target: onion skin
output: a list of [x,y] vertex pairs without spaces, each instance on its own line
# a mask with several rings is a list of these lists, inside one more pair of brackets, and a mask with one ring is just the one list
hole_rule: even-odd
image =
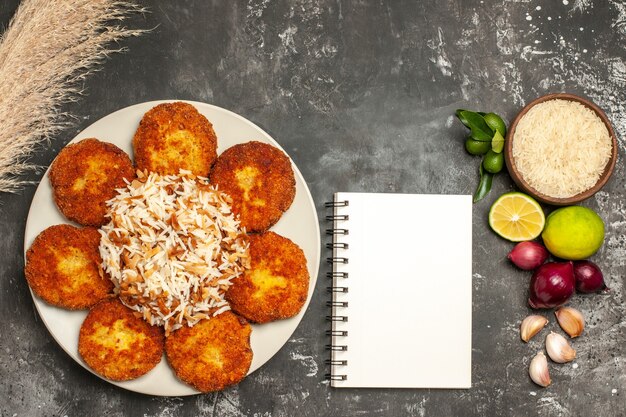
[[590,261],[578,261],[574,263],[574,273],[576,289],[578,292],[585,293],[594,293],[603,291],[607,288],[604,281],[603,275],[599,267],[594,263]]
[[521,242],[516,245],[507,256],[508,259],[519,268],[523,270],[534,270],[543,264],[548,259],[549,254],[546,248],[542,245],[536,242],[530,241],[524,241],[526,242]]
[[540,266],[534,273],[531,279],[530,288],[530,294],[528,302],[533,309],[558,307],[568,301],[575,292],[575,284],[573,262],[550,262]]

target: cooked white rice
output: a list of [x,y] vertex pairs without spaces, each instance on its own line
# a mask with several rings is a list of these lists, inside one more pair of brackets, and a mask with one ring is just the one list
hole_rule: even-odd
[[206,179],[181,170],[179,175],[162,176],[154,173],[138,173],[138,178],[119,191],[117,196],[108,201],[110,222],[100,229],[101,236],[100,251],[103,261],[103,268],[108,272],[123,303],[141,314],[150,324],[164,326],[167,334],[185,325],[192,326],[203,319],[208,318],[230,309],[223,296],[233,280],[249,266],[248,241],[231,209],[231,198],[208,184]]

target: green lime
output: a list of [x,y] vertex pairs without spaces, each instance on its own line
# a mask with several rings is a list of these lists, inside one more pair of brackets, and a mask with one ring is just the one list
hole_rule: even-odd
[[475,140],[471,138],[468,138],[465,143],[465,147],[468,153],[475,155],[482,155],[486,153],[491,147],[490,142],[480,141]]
[[504,157],[502,153],[497,153],[492,150],[489,150],[483,159],[483,168],[488,172],[494,174],[499,172],[502,170],[504,162]]
[[546,218],[546,225],[542,234],[543,242],[550,253],[559,258],[571,260],[578,260],[585,259],[596,253],[603,243],[605,234],[604,223],[600,216],[592,210],[588,208],[579,206],[570,206],[555,210]]
[[494,152],[498,153],[502,152],[504,145],[504,138],[500,133],[499,131],[496,131],[492,140],[491,144],[491,148]]
[[506,125],[501,117],[494,113],[488,113],[483,116],[486,123],[492,130],[497,131],[503,136],[507,135],[506,134]]

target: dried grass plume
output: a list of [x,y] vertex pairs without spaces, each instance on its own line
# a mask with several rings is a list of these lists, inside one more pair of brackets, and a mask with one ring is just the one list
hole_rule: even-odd
[[132,30],[122,26],[122,22],[133,13],[142,12],[142,8],[132,2],[108,0],[22,0],[7,29],[0,38],[0,133],[0,192],[18,192],[26,183],[22,175],[35,168],[27,159],[41,144],[68,125],[68,115],[60,110],[62,105],[79,99],[81,81],[99,66],[110,53],[124,51],[115,42],[124,38],[141,34],[146,30]]

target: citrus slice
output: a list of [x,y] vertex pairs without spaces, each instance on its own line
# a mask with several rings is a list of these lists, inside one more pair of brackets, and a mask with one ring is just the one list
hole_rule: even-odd
[[512,192],[501,195],[493,204],[490,209],[489,216],[489,224],[494,231],[503,238],[515,242],[526,241],[534,239],[542,232],[545,224],[545,217],[541,206],[531,197],[525,194],[518,192]]

